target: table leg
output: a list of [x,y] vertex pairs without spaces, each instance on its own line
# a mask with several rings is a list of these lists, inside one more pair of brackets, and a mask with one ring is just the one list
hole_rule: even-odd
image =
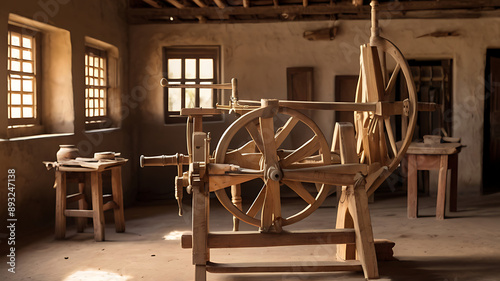
[[440,162],[439,174],[438,183],[437,202],[436,205],[436,219],[440,220],[444,219],[445,213],[446,193],[447,183],[448,161],[448,155],[441,155]]
[[407,214],[408,218],[412,219],[417,218],[418,214],[418,195],[417,172],[417,155],[408,155],[408,161],[407,184],[408,188],[407,193]]
[[91,174],[91,184],[92,202],[93,214],[94,236],[95,241],[105,241],[105,221],[103,207],[103,200],[102,183],[101,172],[92,171]]
[[56,207],[55,230],[55,239],[64,239],[66,231],[66,218],[64,213],[66,209],[66,172],[57,171],[55,172],[56,182]]
[[457,210],[457,188],[458,166],[458,154],[453,154],[449,156],[449,163],[451,171],[449,201],[450,207],[450,211],[452,212],[456,212]]
[[[86,227],[88,218],[84,217],[78,217],[76,218],[77,224],[77,232],[83,232]],[[85,199],[85,197],[81,198],[83,199],[78,200],[78,206],[79,210],[86,210],[88,209],[88,205]],[[83,174],[83,180],[79,180],[78,185],[79,193],[84,194],[85,186],[85,178]]]
[[124,232],[125,230],[124,208],[123,207],[123,191],[122,186],[121,167],[115,167],[111,169],[112,177],[112,187],[113,201],[118,205],[114,210],[114,216],[115,226],[116,232]]

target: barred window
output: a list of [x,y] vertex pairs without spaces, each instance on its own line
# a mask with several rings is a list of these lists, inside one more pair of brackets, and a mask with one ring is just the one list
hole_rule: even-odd
[[40,114],[39,110],[40,98],[39,88],[40,74],[39,68],[40,64],[38,38],[36,31],[11,25],[8,25],[8,65],[7,69],[8,89],[8,121],[9,127],[32,126],[40,123],[39,118]]
[[85,108],[86,124],[97,123],[104,122],[107,115],[107,90],[108,86],[107,81],[107,56],[106,51],[90,47],[87,46],[85,54]]
[[[217,46],[204,46],[200,47],[168,47],[164,48],[164,62],[165,76],[170,84],[214,84],[218,83],[219,69],[219,58],[220,48]],[[216,90],[205,88],[200,89],[192,88],[180,89],[182,88],[165,88],[165,96],[164,101],[165,105],[165,123],[169,123],[184,122],[184,118],[179,117],[181,108],[188,108],[199,107],[208,108],[215,107],[217,102]],[[215,116],[211,118],[205,118],[208,120],[220,120],[220,116]]]

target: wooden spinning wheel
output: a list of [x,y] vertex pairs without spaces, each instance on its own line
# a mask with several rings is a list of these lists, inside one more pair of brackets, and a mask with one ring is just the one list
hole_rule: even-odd
[[[361,45],[360,74],[355,100],[358,103],[377,103],[376,111],[372,112],[364,111],[354,111],[355,126],[357,134],[357,152],[360,158],[360,162],[370,164],[378,163],[384,168],[384,172],[369,186],[368,193],[372,194],[379,185],[397,168],[412,140],[413,132],[416,125],[416,117],[418,109],[416,91],[410,68],[398,48],[388,40],[377,36],[370,45]],[[398,75],[404,80],[404,84],[409,97],[401,101],[395,101],[394,92]],[[389,77],[386,68],[389,63],[395,65],[394,69]],[[401,128],[398,133],[396,128]]]
[[[313,121],[298,111],[284,107],[275,108],[278,112],[270,112],[264,108],[257,109],[242,116],[227,129],[219,141],[215,154],[215,163],[224,164],[234,164],[244,169],[260,170],[262,173],[253,173],[246,176],[244,171],[234,176],[247,182],[259,177],[264,181],[264,185],[248,210],[244,212],[235,206],[228,197],[225,189],[220,189],[215,192],[222,205],[236,217],[249,224],[268,229],[273,221],[279,227],[297,222],[308,216],[322,204],[328,194],[330,186],[322,183],[316,196],[311,195],[306,189],[302,182],[317,183],[317,179],[304,177],[304,180],[300,181],[300,175],[305,173],[313,167],[325,166],[330,164],[330,149],[321,131]],[[270,198],[280,198],[280,186],[287,186],[301,197],[308,205],[298,213],[282,218],[280,202],[269,202]],[[280,149],[284,141],[296,127],[301,127],[301,134],[305,135],[309,133],[308,140],[301,145],[293,149]],[[233,149],[228,148],[239,131],[246,131],[251,139],[243,145]],[[274,120],[279,116],[286,119],[283,126],[274,130]],[[255,218],[261,210],[261,219]],[[273,197],[268,194],[275,192]]]

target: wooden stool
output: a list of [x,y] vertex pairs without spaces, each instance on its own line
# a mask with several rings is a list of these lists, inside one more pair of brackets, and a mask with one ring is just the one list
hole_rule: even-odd
[[446,190],[447,188],[447,173],[449,168],[451,172],[449,199],[449,207],[451,212],[457,212],[457,183],[458,161],[458,154],[463,146],[459,143],[442,143],[434,144],[412,143],[407,150],[406,156],[408,161],[407,170],[407,178],[408,188],[407,195],[408,201],[407,212],[408,218],[417,218],[418,210],[417,170],[439,170],[436,210],[436,219],[442,220],[445,216]]
[[[94,238],[97,242],[105,240],[105,224],[104,211],[114,209],[114,216],[116,232],[125,232],[125,224],[123,208],[123,199],[121,175],[121,166],[127,162],[127,159],[119,158],[120,159],[107,161],[103,163],[94,163],[90,164],[80,162],[81,166],[77,166],[79,161],[73,160],[61,163],[52,163],[56,169],[55,173],[56,179],[56,211],[55,234],[56,239],[61,239],[65,238],[66,230],[66,217],[77,217],[77,231],[82,233],[86,225],[86,218],[93,218]],[[103,196],[102,185],[102,173],[109,170],[111,171],[112,194]],[[85,178],[85,173],[90,173],[91,183],[91,187],[92,209],[87,209],[87,203],[84,196]],[[66,182],[76,178],[78,182],[79,189],[78,193],[67,195],[67,189]],[[78,201],[78,209],[66,209],[67,203]]]

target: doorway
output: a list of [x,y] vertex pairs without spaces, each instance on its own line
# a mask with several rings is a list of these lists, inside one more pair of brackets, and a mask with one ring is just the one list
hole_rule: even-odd
[[500,170],[500,49],[488,49],[487,54],[485,74],[485,92],[484,115],[483,162],[483,182],[482,193],[485,194],[492,193],[500,191],[497,174]]

